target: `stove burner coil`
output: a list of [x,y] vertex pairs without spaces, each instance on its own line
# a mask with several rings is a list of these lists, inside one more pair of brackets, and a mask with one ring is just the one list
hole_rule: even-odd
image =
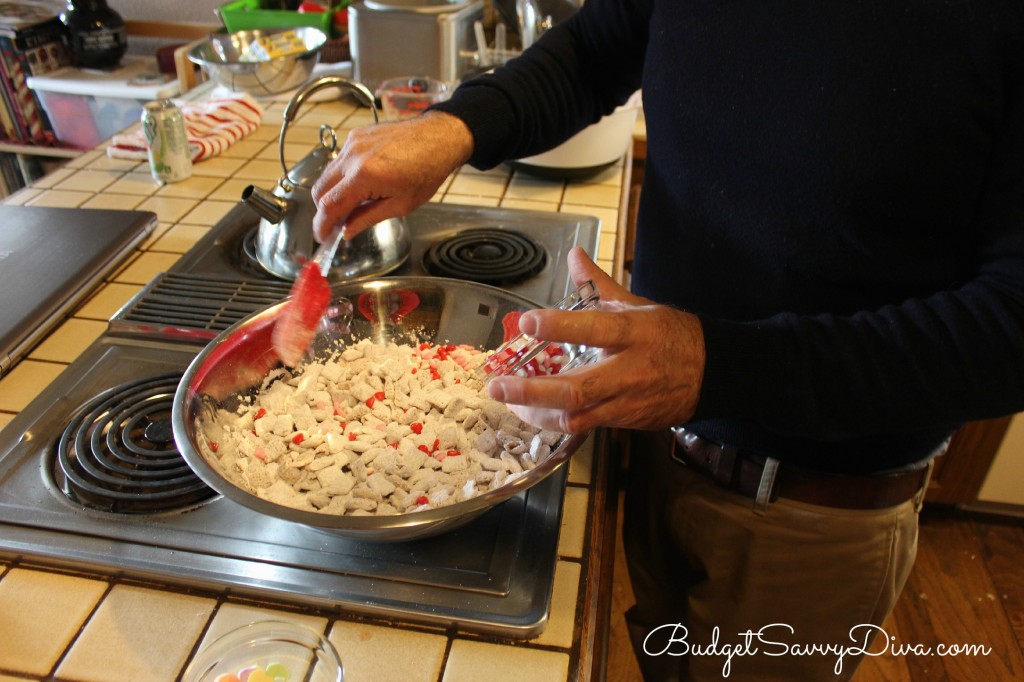
[[537,275],[546,265],[546,252],[540,244],[526,235],[516,231],[493,228],[476,228],[462,231],[453,236],[433,244],[427,250],[423,258],[423,264],[426,270],[434,275],[472,281],[497,286],[506,286],[520,283]]
[[190,470],[175,445],[171,428],[171,414],[174,395],[182,373],[163,374],[113,387],[95,397],[80,410],[65,429],[59,441],[53,470],[57,484],[69,499],[90,509],[119,513],[150,513],[190,507],[217,495]]

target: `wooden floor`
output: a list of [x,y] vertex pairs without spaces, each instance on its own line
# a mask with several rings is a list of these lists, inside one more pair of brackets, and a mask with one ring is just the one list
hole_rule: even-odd
[[[957,510],[926,507],[921,516],[918,560],[894,612],[883,627],[898,643],[931,646],[958,644],[982,644],[992,649],[987,656],[932,656],[884,654],[864,660],[853,682],[1000,682],[1024,679],[1024,523],[1019,519],[984,516]],[[611,682],[632,682],[642,680],[626,634],[623,612],[633,603],[618,535],[607,680]]]

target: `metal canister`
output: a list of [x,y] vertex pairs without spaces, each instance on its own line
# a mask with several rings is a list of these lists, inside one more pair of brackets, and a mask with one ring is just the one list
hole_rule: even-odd
[[170,100],[164,99],[150,102],[144,105],[142,116],[142,126],[148,146],[148,154],[152,175],[157,182],[164,183],[184,180],[192,176],[192,165],[183,115],[180,109]]

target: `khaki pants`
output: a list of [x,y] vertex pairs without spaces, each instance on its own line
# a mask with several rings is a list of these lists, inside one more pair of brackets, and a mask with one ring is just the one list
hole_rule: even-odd
[[889,637],[880,628],[903,588],[916,554],[920,498],[883,510],[850,510],[813,506],[781,498],[756,511],[752,500],[727,490],[669,458],[667,432],[638,432],[633,438],[624,522],[625,549],[637,605],[627,613],[630,634],[645,680],[777,680],[787,682],[849,680],[862,656],[858,653],[874,636]]

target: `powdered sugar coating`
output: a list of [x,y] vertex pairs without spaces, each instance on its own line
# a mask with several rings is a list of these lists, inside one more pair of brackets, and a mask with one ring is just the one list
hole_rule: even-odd
[[390,515],[436,508],[466,500],[515,480],[548,456],[563,435],[540,430],[523,422],[502,403],[489,398],[474,370],[485,361],[488,353],[466,346],[421,344],[417,346],[364,340],[351,345],[330,360],[307,363],[291,372],[280,369],[267,378],[259,392],[235,411],[218,410],[212,419],[197,418],[201,454],[235,485],[267,501],[302,510],[338,515]]

